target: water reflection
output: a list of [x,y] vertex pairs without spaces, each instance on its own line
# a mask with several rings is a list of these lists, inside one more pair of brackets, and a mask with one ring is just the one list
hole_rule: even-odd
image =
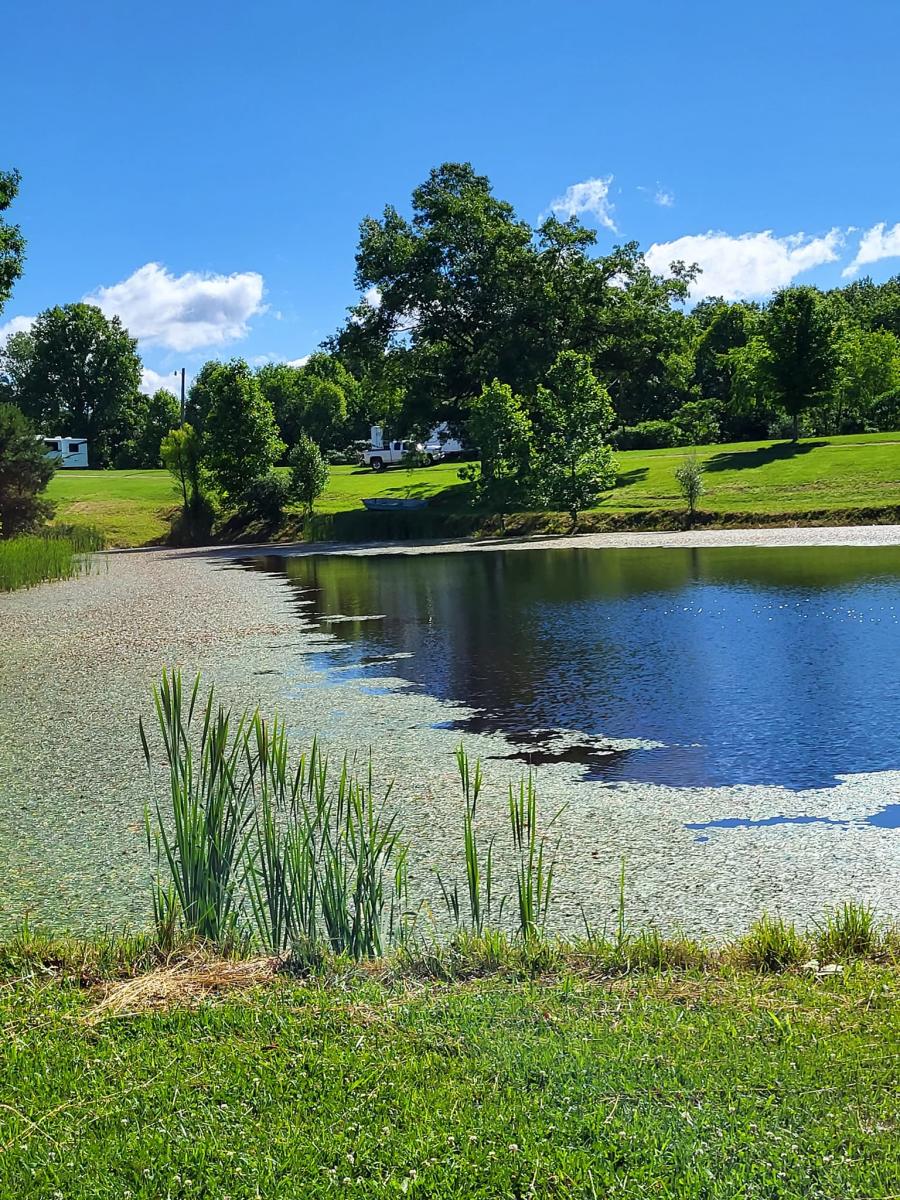
[[[527,761],[580,761],[588,778],[623,779],[681,786],[776,784],[798,789],[833,785],[840,774],[900,768],[898,653],[900,649],[900,548],[754,548],[502,551],[437,555],[325,556],[256,560],[255,569],[282,571],[296,588],[302,618],[340,639],[344,649],[321,654],[322,670],[350,667],[376,678],[388,672],[442,699],[475,709],[474,727],[503,731]],[[624,751],[616,744],[624,738],[658,745]]]

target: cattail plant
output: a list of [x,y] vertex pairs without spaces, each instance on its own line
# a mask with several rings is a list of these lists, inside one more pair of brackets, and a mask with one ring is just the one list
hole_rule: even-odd
[[[314,954],[323,940],[332,951],[358,958],[382,955],[387,941],[403,940],[408,896],[406,850],[387,805],[391,787],[376,801],[371,770],[360,780],[345,757],[335,782],[330,780],[328,760],[316,743],[292,765],[285,727],[277,718],[270,724],[257,713],[234,720],[209,694],[202,712],[202,729],[195,733],[200,678],[185,699],[180,675],[165,673],[153,695],[168,768],[172,819],[158,802],[146,820],[148,843],[156,859],[154,908],[158,932],[170,939],[178,927],[226,949],[254,939],[274,953]],[[143,723],[141,737],[148,766],[152,757]]]
[[[525,940],[531,940],[540,936],[545,926],[550,904],[555,866],[555,857],[547,858],[547,837],[537,832],[537,798],[533,773],[529,772],[527,778],[520,780],[518,787],[509,784],[509,818],[516,863],[515,867],[517,900],[520,936]],[[559,818],[558,812],[551,825]]]
[[[465,747],[461,743],[456,752],[456,761],[463,794],[463,839],[469,922],[470,929],[479,936],[483,933],[486,920],[490,919],[493,901],[493,838],[489,841],[483,862],[475,822],[478,801],[483,785],[483,776],[479,760],[472,770]],[[448,911],[458,927],[462,924],[462,906],[458,881],[450,885],[438,874],[438,882]]]

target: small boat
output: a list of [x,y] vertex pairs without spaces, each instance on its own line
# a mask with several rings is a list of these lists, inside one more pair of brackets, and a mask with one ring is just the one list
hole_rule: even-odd
[[427,506],[428,501],[423,498],[407,498],[373,497],[363,499],[362,502],[366,509],[378,511],[385,510],[400,510],[421,509]]

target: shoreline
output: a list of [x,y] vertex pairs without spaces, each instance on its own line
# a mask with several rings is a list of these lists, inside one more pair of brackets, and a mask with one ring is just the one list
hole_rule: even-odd
[[813,526],[696,529],[673,531],[600,532],[562,535],[530,535],[505,537],[424,539],[407,541],[389,540],[362,542],[261,542],[177,548],[164,546],[117,549],[106,553],[124,554],[154,552],[180,557],[223,558],[235,559],[270,556],[349,555],[364,556],[387,552],[393,555],[433,554],[505,550],[685,548],[746,547],[778,548],[807,547],[900,546],[900,524],[889,525]]

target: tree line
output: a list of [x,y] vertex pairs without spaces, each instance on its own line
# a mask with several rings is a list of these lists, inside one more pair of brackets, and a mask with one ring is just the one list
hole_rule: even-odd
[[[165,437],[185,422],[191,427],[207,477],[231,504],[279,500],[271,469],[295,452],[307,460],[311,441],[332,461],[346,461],[374,423],[402,436],[426,433],[443,421],[482,451],[482,468],[469,469],[480,493],[494,505],[528,502],[571,508],[610,484],[612,468],[607,450],[885,430],[900,426],[900,275],[879,285],[866,278],[827,292],[807,285],[784,288],[764,303],[707,298],[690,308],[689,296],[698,268],[674,262],[667,277],[651,273],[636,242],[597,254],[595,233],[576,221],[550,217],[533,228],[467,163],[436,167],[412,195],[409,218],[391,206],[361,223],[354,284],[365,298],[350,309],[345,323],[301,366],[275,362],[254,370],[243,360],[205,363],[192,383],[184,416],[171,391],[141,394],[138,346],[119,320],[86,303],[57,306],[41,314],[28,331],[12,334],[0,352],[0,401],[15,405],[38,431],[88,438],[93,466],[158,467]],[[1,219],[20,183],[14,172],[0,175],[0,307],[21,271],[25,247],[19,230]]]

